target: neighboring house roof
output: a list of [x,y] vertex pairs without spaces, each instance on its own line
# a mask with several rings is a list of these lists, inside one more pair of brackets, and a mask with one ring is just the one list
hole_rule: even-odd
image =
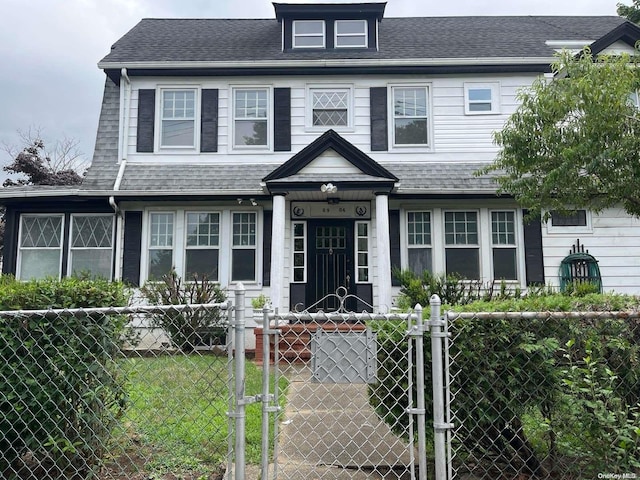
[[282,52],[281,24],[275,19],[144,19],[113,45],[110,53],[100,61],[100,66],[114,69],[117,65],[143,62],[203,62],[291,60],[362,59],[380,60],[391,59],[457,58],[536,58],[547,59],[553,56],[554,49],[544,43],[549,40],[581,41],[586,40],[593,42],[625,22],[624,18],[613,16],[511,16],[505,17],[480,16],[476,17],[426,17],[386,18],[381,21],[379,29],[379,51],[348,49],[329,49]]

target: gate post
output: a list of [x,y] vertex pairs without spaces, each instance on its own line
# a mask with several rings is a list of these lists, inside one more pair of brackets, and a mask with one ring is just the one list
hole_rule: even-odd
[[419,479],[427,479],[426,450],[426,427],[425,422],[426,418],[425,397],[424,360],[424,336],[423,307],[418,303],[415,307],[417,334],[415,338],[416,354],[416,380],[417,396],[418,438],[418,455]]
[[431,330],[432,372],[433,396],[433,416],[434,438],[435,470],[435,480],[446,480],[446,467],[447,463],[446,454],[446,437],[445,432],[449,428],[445,421],[444,388],[443,350],[442,345],[446,333],[443,332],[444,323],[441,317],[441,300],[437,295],[433,295],[430,300],[431,312],[430,324]]
[[235,294],[235,403],[235,462],[236,466],[235,473],[235,480],[245,480],[245,450],[246,438],[245,425],[246,421],[245,404],[245,314],[245,289],[243,284],[239,282],[236,287]]

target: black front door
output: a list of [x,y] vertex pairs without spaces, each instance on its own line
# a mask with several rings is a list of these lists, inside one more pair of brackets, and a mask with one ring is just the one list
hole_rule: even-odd
[[[313,310],[331,311],[340,308],[340,301],[334,296],[324,298],[328,295],[335,294],[339,287],[344,287],[349,294],[354,281],[354,266],[353,221],[337,220],[311,220],[308,225],[308,244],[309,258],[308,281],[306,295],[306,304],[311,305],[319,302]],[[344,306],[348,309],[352,309],[351,301]],[[342,288],[339,294],[344,295]]]

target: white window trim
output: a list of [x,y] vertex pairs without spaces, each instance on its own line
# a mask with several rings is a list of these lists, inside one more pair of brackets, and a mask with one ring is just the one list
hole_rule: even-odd
[[[356,19],[351,20],[335,20],[334,25],[334,46],[336,49],[341,48],[368,48],[368,23],[366,20]],[[362,33],[338,34],[338,24],[341,22],[355,22],[353,21],[361,22],[364,26],[364,32]],[[364,36],[364,43],[361,45],[344,45],[342,46],[338,45],[338,39],[346,37],[359,37]]]
[[554,226],[550,215],[546,223],[546,229],[549,234],[572,234],[570,235],[578,234],[593,233],[592,216],[591,210],[587,209],[576,209],[585,211],[586,225],[582,226]]
[[[65,227],[65,215],[57,213],[50,213],[34,214],[26,213],[20,215],[19,222],[19,227],[17,248],[16,271],[16,279],[21,280],[20,276],[22,261],[22,250],[58,250],[60,254],[58,270],[58,279],[60,279],[62,274],[63,254]],[[60,245],[59,247],[21,247],[23,231],[23,226],[22,219],[25,217],[57,217],[61,218]]]
[[[483,266],[484,262],[484,257],[486,256],[485,249],[482,248],[483,244],[484,232],[488,231],[483,226],[482,211],[474,208],[457,208],[442,208],[442,228],[441,232],[443,248],[443,252],[444,273],[448,276],[451,272],[446,271],[446,253],[447,249],[465,249],[476,248],[478,251],[478,270],[480,279],[478,280],[482,281],[484,272]],[[477,236],[477,244],[472,244],[468,243],[462,244],[446,244],[446,213],[456,213],[458,212],[476,212]],[[470,279],[470,281],[477,281],[476,279]]]
[[261,208],[241,207],[232,208],[226,207],[221,207],[193,206],[186,205],[174,208],[167,208],[167,206],[150,207],[145,209],[143,217],[142,234],[144,241],[141,256],[140,283],[141,285],[148,281],[150,232],[150,219],[152,213],[174,213],[173,265],[177,273],[184,278],[186,263],[186,214],[199,212],[214,213],[220,213],[219,261],[217,282],[223,289],[238,282],[231,280],[231,257],[233,229],[233,213],[240,213],[251,212],[256,214],[256,247],[256,278],[254,282],[244,281],[245,286],[256,288],[262,288],[262,266],[263,254],[261,246],[263,242],[263,212]]
[[[465,115],[494,115],[500,113],[500,82],[488,82],[484,83],[474,82],[464,82],[464,101]],[[471,102],[469,99],[469,91],[475,89],[489,89],[491,93],[491,109],[487,111],[472,111],[470,108],[470,104],[475,103],[487,103],[485,102]]]
[[[324,20],[294,20],[292,23],[292,48],[297,49],[322,49],[326,48],[326,24]],[[319,21],[322,25],[322,34],[296,34],[296,24],[307,23],[318,23]],[[322,37],[322,46],[296,46],[296,37]]]
[[[342,131],[349,132],[354,131],[354,88],[353,84],[308,84],[306,87],[306,113],[305,117],[306,131],[313,132],[325,131],[331,129],[338,131]],[[313,93],[319,91],[346,91],[348,94],[347,111],[347,126],[319,126],[313,125]]]
[[[520,256],[518,252],[525,251],[521,246],[518,224],[520,223],[517,210],[513,209],[506,209],[494,208],[488,210],[489,248],[490,257],[489,258],[491,277],[493,282],[501,282],[502,280],[494,278],[494,273],[495,271],[493,257],[493,249],[499,248],[508,249],[515,249],[516,257],[515,261],[516,275],[516,279],[512,279],[504,280],[505,283],[510,284],[519,284],[522,276],[522,268],[519,260]],[[497,244],[493,242],[492,214],[495,212],[509,212],[513,213],[514,223],[514,244]]]
[[[291,260],[291,283],[307,283],[307,278],[308,254],[307,249],[307,234],[308,230],[306,221],[291,221],[291,253],[292,251]],[[302,253],[304,257],[304,262],[302,267],[295,265],[295,253]],[[295,268],[302,268],[303,272],[303,280],[295,281]],[[295,236],[295,225],[300,223],[303,227],[303,237]],[[301,251],[295,249],[295,240],[299,238],[303,238],[303,250]]]
[[[201,125],[201,102],[202,88],[200,85],[190,84],[172,85],[157,85],[156,90],[155,120],[154,137],[155,151],[170,154],[200,154]],[[162,146],[162,119],[163,97],[163,92],[168,91],[184,91],[191,90],[195,91],[194,108],[194,146]]]
[[[228,109],[229,115],[229,133],[228,142],[231,153],[242,153],[244,154],[258,151],[261,152],[273,152],[273,120],[274,116],[273,97],[273,87],[269,85],[230,85],[230,96]],[[237,90],[266,90],[268,103],[266,123],[267,121],[267,141],[266,145],[235,145],[235,125],[236,121],[235,112],[235,98]]]
[[[389,150],[396,153],[401,152],[430,152],[434,151],[433,143],[434,134],[433,119],[432,83],[419,83],[417,84],[407,83],[388,84],[388,138],[390,139]],[[395,123],[394,90],[397,88],[422,88],[426,89],[427,108],[427,144],[395,144]]]
[[[72,251],[76,250],[109,250],[111,254],[110,264],[112,265],[108,280],[112,280],[113,276],[113,262],[114,256],[115,234],[115,219],[113,214],[105,213],[75,213],[70,215],[70,224],[68,245],[67,266],[67,274],[68,276],[72,275]],[[109,217],[112,219],[111,230],[111,247],[72,247],[73,231],[75,223],[74,220],[75,217]]]
[[[230,225],[228,230],[230,238],[230,254],[228,280],[230,284],[240,282],[252,284],[259,283],[259,279],[261,274],[259,267],[261,263],[260,245],[262,240],[261,233],[262,229],[260,220],[261,216],[257,210],[249,210],[235,209],[230,211]],[[255,213],[255,225],[256,229],[254,245],[233,245],[233,228],[234,222],[233,218],[235,214],[242,214],[245,213]],[[232,280],[233,268],[233,250],[255,250],[254,263],[254,269],[255,275],[253,280],[248,279],[242,280]]]
[[[372,272],[372,256],[371,221],[356,221],[354,224],[354,236],[355,240],[354,245],[355,263],[355,284],[368,284],[373,283]],[[367,254],[368,265],[360,265],[359,260],[359,253],[361,252],[358,247],[358,240],[362,238],[367,238],[367,250],[362,252]],[[361,223],[367,225],[367,236],[362,236],[358,235],[358,228]],[[360,275],[359,273],[361,268],[367,270],[368,275],[368,280],[360,280]]]

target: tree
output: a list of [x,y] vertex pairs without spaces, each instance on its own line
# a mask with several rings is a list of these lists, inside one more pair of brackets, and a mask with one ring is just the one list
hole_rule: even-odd
[[620,3],[617,4],[617,12],[619,16],[626,17],[628,20],[637,24],[640,24],[640,0],[633,0],[633,2],[630,6]]
[[630,215],[640,216],[640,111],[637,104],[640,85],[639,56],[593,56],[588,49],[578,56],[563,51],[553,65],[554,79],[538,78],[529,89],[519,92],[520,107],[507,121],[502,131],[494,132],[494,141],[502,148],[493,164],[478,173],[499,172],[500,191],[511,194],[533,216],[543,211],[558,210],[565,213],[577,208],[589,208],[597,212],[605,208],[622,205]]
[[[13,174],[22,175],[27,178],[9,179],[4,180],[3,186],[38,185],[79,185],[82,180],[82,173],[86,168],[86,163],[78,148],[78,141],[73,139],[65,138],[54,143],[53,150],[48,151],[42,138],[40,129],[30,129],[25,132],[18,131],[24,147],[20,149],[3,143],[3,149],[14,160],[3,167],[3,171]],[[4,246],[4,232],[5,228],[4,207],[0,207],[0,257]]]
[[2,169],[11,174],[23,175],[27,178],[8,179],[4,182],[3,186],[32,185],[76,185],[81,183],[82,179],[81,172],[85,171],[85,162],[82,155],[78,150],[78,141],[73,139],[65,138],[54,143],[53,150],[47,150],[39,129],[30,129],[26,132],[19,132],[24,147],[20,150],[4,143],[4,150],[14,160]]

